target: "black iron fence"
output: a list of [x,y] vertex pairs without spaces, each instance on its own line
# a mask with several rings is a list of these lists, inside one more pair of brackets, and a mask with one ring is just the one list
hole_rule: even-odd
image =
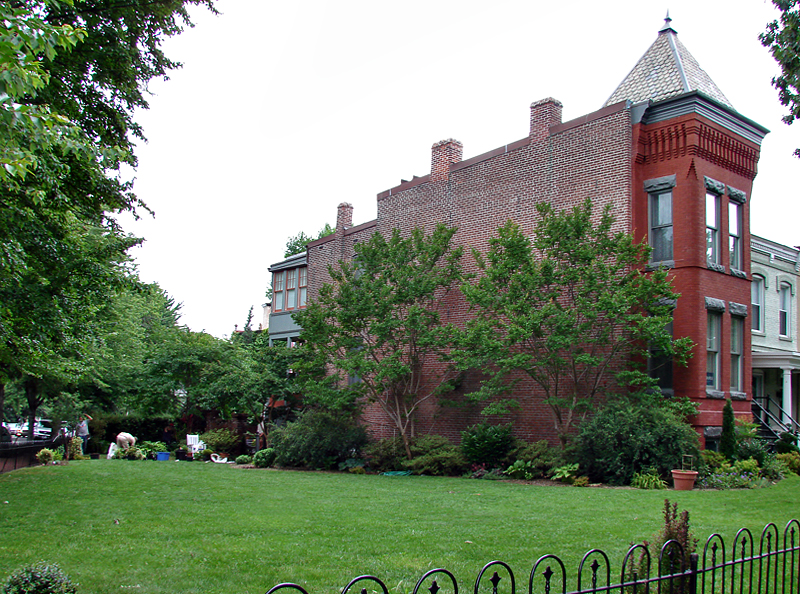
[[[528,594],[603,594],[608,593],[631,594],[800,594],[800,521],[790,520],[781,534],[777,526],[771,523],[764,528],[757,544],[750,530],[742,529],[737,533],[729,550],[719,533],[711,535],[703,547],[688,555],[679,542],[670,539],[658,552],[656,560],[646,545],[631,546],[622,562],[620,572],[612,577],[612,567],[607,555],[599,549],[593,549],[584,555],[573,578],[574,590],[569,584],[565,564],[556,555],[544,555],[537,560],[529,575],[527,590]],[[517,583],[511,567],[502,561],[492,561],[481,569],[474,584],[473,594],[517,594]],[[413,594],[458,594],[459,588],[455,575],[442,568],[428,571],[416,583]],[[362,575],[351,580],[342,590],[342,594],[390,594],[382,579],[371,575]],[[294,583],[280,583],[266,593],[272,594],[280,590],[293,590],[308,594],[302,586]]]

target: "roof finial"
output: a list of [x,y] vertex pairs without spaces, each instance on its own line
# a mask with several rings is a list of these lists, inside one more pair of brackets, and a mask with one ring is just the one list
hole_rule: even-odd
[[660,31],[658,32],[660,33],[664,33],[670,31],[676,34],[678,33],[672,28],[671,24],[672,20],[669,15],[669,10],[667,10],[666,19],[665,17],[664,25]]

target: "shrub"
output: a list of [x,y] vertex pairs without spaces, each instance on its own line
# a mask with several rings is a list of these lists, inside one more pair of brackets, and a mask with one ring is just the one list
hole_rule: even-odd
[[406,455],[402,440],[399,436],[379,440],[370,444],[364,448],[364,454],[368,462],[369,467],[373,470],[379,472],[393,471],[402,469],[406,460]]
[[800,454],[800,449],[796,444],[797,436],[790,432],[782,432],[779,437],[779,438],[775,443],[775,449],[776,453],[780,454],[793,452]]
[[532,480],[541,476],[534,464],[530,461],[525,462],[522,460],[516,460],[512,465],[507,468],[505,472],[507,476],[517,480]]
[[769,452],[767,446],[762,439],[755,438],[749,438],[741,441],[738,446],[737,451],[737,456],[739,460],[747,460],[752,458],[757,462],[759,466],[763,467]]
[[633,478],[630,485],[635,488],[649,490],[662,490],[667,488],[667,483],[660,477],[655,469],[651,469],[646,472],[638,473],[634,473]]
[[271,466],[275,462],[276,453],[274,448],[266,448],[266,449],[257,451],[254,455],[252,460],[254,465],[259,468],[266,468]]
[[463,474],[468,465],[459,447],[452,444],[443,436],[432,435],[415,439],[412,443],[411,448],[413,459],[402,463],[405,467],[417,474],[444,476],[457,476]]
[[117,449],[114,455],[114,459],[135,460],[142,460],[146,458],[140,449],[134,446],[133,446],[125,450],[121,449]]
[[211,455],[215,452],[212,450],[207,448],[197,453],[196,452],[195,458],[205,461],[210,461],[211,459]]
[[74,460],[78,460],[83,459],[82,450],[82,439],[79,437],[72,437],[68,443],[69,458]]
[[634,473],[654,468],[660,476],[666,476],[673,468],[681,468],[683,454],[689,454],[699,460],[698,440],[696,432],[692,427],[669,411],[658,407],[636,405],[631,403],[618,402],[608,404],[581,426],[578,437],[577,458],[581,468],[592,481],[623,485],[631,483]]
[[796,452],[787,452],[785,453],[778,453],[776,457],[779,461],[783,462],[787,467],[789,471],[795,474],[800,474],[800,453]]
[[524,445],[516,450],[514,454],[514,458],[525,463],[526,467],[532,474],[531,479],[540,478],[552,474],[553,469],[564,464],[566,462],[563,458],[561,451],[556,448],[552,448],[546,440],[541,440],[536,442],[528,444],[523,442]]
[[730,465],[726,457],[721,453],[711,450],[701,450],[701,456],[702,464],[705,474],[712,473],[718,470],[729,467]]
[[512,434],[512,425],[492,425],[484,423],[472,426],[462,433],[461,449],[464,456],[469,463],[476,464],[484,464],[488,467],[493,468],[507,465],[509,456],[515,444],[515,440]]
[[733,460],[736,454],[736,445],[735,418],[731,400],[729,398],[725,404],[723,410],[722,432],[720,437],[719,452],[729,460]]
[[757,472],[753,473],[737,471],[732,467],[718,470],[700,479],[697,484],[700,488],[726,489],[739,488],[754,488],[762,486],[764,482]]
[[589,485],[589,478],[586,476],[582,476],[575,478],[572,483],[572,486],[577,487],[588,487]]
[[350,458],[358,457],[362,449],[368,442],[366,431],[350,414],[324,411],[308,410],[301,414],[297,420],[275,429],[270,434],[276,453],[275,461],[279,466],[296,467],[305,467],[328,470],[334,468],[340,463]]
[[2,589],[2,594],[75,594],[77,591],[76,587],[56,563],[49,564],[41,561],[35,564],[18,569],[10,575]]
[[222,452],[230,453],[239,445],[240,437],[224,427],[201,434],[199,438],[205,443],[207,448],[217,453]]
[[[653,541],[650,545],[651,559],[659,559],[659,555],[662,548],[668,541],[673,540],[679,544],[683,553],[683,559],[675,561],[675,565],[668,570],[669,573],[676,573],[680,571],[684,571],[690,567],[690,558],[697,546],[697,540],[690,531],[689,512],[685,510],[678,515],[678,503],[670,504],[669,499],[665,499],[663,515],[664,519],[664,525],[659,533],[655,536]],[[664,555],[664,561],[669,563],[670,556]]]
[[360,469],[365,472],[364,467],[366,464],[366,460],[359,458],[349,458],[343,462],[339,463],[338,467],[340,471],[346,471],[360,474],[357,469]]
[[138,448],[146,459],[156,459],[156,454],[159,452],[167,452],[167,447],[165,443],[158,441],[154,442],[148,441],[144,441],[137,446]]
[[48,448],[44,448],[39,451],[36,455],[38,461],[42,464],[46,465],[52,463],[54,459],[54,452]]
[[761,475],[762,477],[771,481],[776,481],[781,480],[787,476],[791,472],[786,464],[782,461],[774,454],[770,453],[766,458],[764,464],[761,469]]
[[253,459],[251,456],[247,455],[240,455],[235,459],[235,463],[238,465],[248,465],[252,463]]
[[[568,464],[554,469],[552,475],[553,480],[564,482],[568,484],[574,484],[579,467],[578,463],[573,464]],[[587,482],[588,484],[588,477]]]

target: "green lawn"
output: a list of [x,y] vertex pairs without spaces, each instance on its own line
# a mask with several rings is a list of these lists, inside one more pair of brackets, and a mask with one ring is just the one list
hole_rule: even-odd
[[406,594],[425,570],[444,566],[456,575],[462,592],[469,592],[482,565],[500,558],[515,570],[518,591],[527,591],[527,576],[536,559],[547,552],[560,555],[573,575],[582,554],[594,546],[607,551],[616,574],[628,544],[648,539],[658,530],[665,495],[690,511],[693,531],[702,541],[714,531],[731,540],[740,527],[749,527],[757,537],[767,522],[775,522],[781,531],[790,518],[800,517],[800,479],[794,477],[769,488],[749,491],[644,491],[621,489],[547,487],[455,478],[397,477],[242,469],[216,464],[98,460],[72,462],[68,465],[25,469],[0,476],[0,582],[18,566],[41,559],[55,561],[80,585],[80,593],[262,593],[281,581],[297,582],[313,593],[336,593],[354,576],[371,573],[383,579],[391,591]]

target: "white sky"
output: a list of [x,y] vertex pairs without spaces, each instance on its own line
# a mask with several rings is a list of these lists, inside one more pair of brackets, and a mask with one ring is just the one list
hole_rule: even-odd
[[777,13],[766,0],[668,0],[668,4],[638,0],[539,2],[528,0],[403,0],[308,0],[301,2],[262,0],[218,0],[219,17],[194,10],[196,27],[166,43],[167,56],[185,63],[167,82],[153,82],[150,110],[136,115],[150,142],[139,147],[135,191],[157,214],[137,221],[122,220],[125,229],[146,239],[144,246],[133,251],[143,281],[156,281],[183,305],[183,324],[222,337],[243,324],[251,304],[257,328],[269,280],[267,266],[282,259],[287,238],[301,231],[315,235],[326,222],[335,225],[336,206],[344,200],[355,205],[354,224],[376,218],[376,195],[412,176],[429,174],[431,144],[451,136],[463,142],[465,159],[527,136],[530,103],[549,96],[564,103],[564,122],[599,109],[657,36],[668,8],[680,39],[740,113],[771,130],[764,142],[751,200],[751,232],[788,245],[800,244],[797,226],[800,161],[790,155],[800,144],[800,124],[790,128],[779,120],[785,112],[769,82],[779,69],[756,37]]

